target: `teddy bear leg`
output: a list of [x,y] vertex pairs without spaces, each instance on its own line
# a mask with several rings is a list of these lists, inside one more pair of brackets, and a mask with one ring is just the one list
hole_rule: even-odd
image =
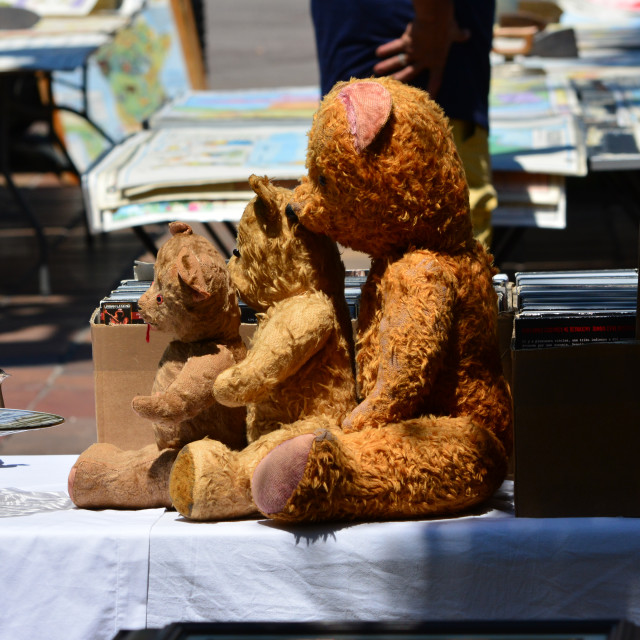
[[325,417],[304,419],[273,431],[262,436],[240,451],[231,450],[216,440],[206,439],[190,443],[181,450],[172,468],[169,486],[170,494],[174,508],[186,518],[204,521],[225,520],[259,513],[252,496],[251,478],[258,463],[271,451],[283,442],[302,434],[312,433],[321,427],[328,432],[338,427]]
[[99,443],[91,446],[82,453],[70,471],[68,482],[69,496],[77,507],[93,509],[110,508],[137,509],[162,507],[171,508],[169,493],[169,474],[178,450],[159,450],[154,443],[139,450],[124,451],[108,443]]
[[208,521],[221,520],[245,516],[256,512],[251,496],[249,480],[242,463],[242,452],[233,451],[217,440],[203,439],[186,445],[179,453],[171,472],[169,485],[170,495],[174,506],[180,514],[193,520]]
[[252,478],[252,492],[257,508],[270,518],[291,521],[370,519],[389,519],[405,517],[442,515],[455,513],[487,500],[500,485],[506,475],[506,457],[503,446],[494,435],[463,418],[420,418],[400,423],[350,433],[307,435],[289,440],[273,450],[258,464]]

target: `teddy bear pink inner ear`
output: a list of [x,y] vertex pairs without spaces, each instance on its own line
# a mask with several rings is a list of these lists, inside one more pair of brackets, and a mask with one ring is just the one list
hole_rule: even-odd
[[357,151],[361,152],[373,141],[389,119],[392,107],[392,101],[391,96],[387,89],[377,82],[357,82],[347,86],[339,93],[339,97],[345,106],[350,131],[354,138],[354,143]]

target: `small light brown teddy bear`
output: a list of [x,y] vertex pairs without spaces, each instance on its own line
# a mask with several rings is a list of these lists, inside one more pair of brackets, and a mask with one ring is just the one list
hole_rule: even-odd
[[445,116],[425,92],[388,78],[340,83],[323,99],[310,132],[307,160],[308,177],[295,192],[301,204],[300,221],[310,229],[372,257],[370,273],[362,292],[356,346],[357,377],[360,402],[331,437],[306,434],[284,442],[261,460],[252,478],[253,497],[261,512],[272,518],[291,521],[381,519],[456,514],[489,498],[505,478],[512,437],[512,406],[509,388],[502,374],[497,339],[497,302],[491,279],[494,272],[491,256],[473,239],[466,180]]
[[69,479],[69,493],[76,506],[91,508],[131,508],[170,507],[169,486],[170,469],[180,449],[189,442],[206,437],[216,438],[235,450],[246,446],[245,408],[228,408],[215,401],[211,386],[222,371],[242,360],[246,354],[246,348],[240,336],[240,308],[224,259],[207,239],[193,232],[188,224],[176,221],[170,225],[172,237],[160,248],[155,265],[155,281],[139,301],[140,314],[151,327],[174,336],[161,358],[150,395],[133,397],[132,407],[139,415],[153,421],[156,442],[139,450],[123,451],[108,443],[94,444],[81,455],[71,471]]
[[228,269],[242,299],[258,313],[259,322],[246,358],[217,377],[213,386],[216,399],[227,406],[247,405],[247,433],[250,445],[240,451],[233,451],[219,441],[207,439],[189,444],[180,453],[171,471],[170,494],[175,507],[183,516],[198,520],[221,520],[257,513],[251,494],[250,479],[257,462],[278,443],[299,433],[312,433],[317,429],[335,429],[356,405],[353,353],[353,332],[344,290],[344,267],[336,244],[326,236],[313,233],[301,226],[291,205],[292,191],[269,183],[268,178],[251,176],[248,182],[257,195],[246,208],[238,226],[237,249],[229,262]]

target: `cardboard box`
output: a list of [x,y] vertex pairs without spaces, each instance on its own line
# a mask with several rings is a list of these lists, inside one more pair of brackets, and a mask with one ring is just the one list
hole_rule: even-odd
[[137,395],[146,395],[150,393],[160,358],[169,342],[169,337],[159,332],[150,332],[149,342],[146,341],[147,325],[115,325],[95,324],[92,317],[91,329],[94,369],[96,407],[97,442],[109,442],[123,449],[137,449],[154,442],[153,430],[149,421],[139,417],[131,408],[131,400]]
[[640,342],[588,344],[579,346],[514,351],[513,383],[515,415],[515,501],[516,517],[543,517],[640,516],[640,467],[638,461],[640,450]]
[[[123,449],[137,449],[154,442],[153,430],[149,421],[139,417],[131,408],[131,400],[137,395],[146,395],[150,393],[160,359],[170,340],[166,334],[152,330],[147,343],[147,324],[115,325],[95,324],[97,310],[91,318],[91,333],[94,369],[97,434],[97,441],[111,443]],[[247,342],[255,329],[255,325],[242,324],[241,335]]]

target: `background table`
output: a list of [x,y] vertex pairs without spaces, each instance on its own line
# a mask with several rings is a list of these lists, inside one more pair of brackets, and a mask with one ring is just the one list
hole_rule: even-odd
[[[85,638],[110,639],[120,628],[158,628],[177,621],[441,620],[627,619],[640,624],[640,520],[623,518],[525,519],[513,518],[511,483],[507,483],[486,509],[459,519],[328,525],[283,526],[263,519],[216,523],[193,523],[162,509],[135,511],[84,511],[73,508],[65,493],[67,476],[75,456],[9,456],[0,471],[0,536],[0,565],[2,569],[0,637]],[[10,500],[23,498],[23,515],[5,516],[16,509]]]
[[[10,159],[12,114],[34,111],[33,120],[47,123],[48,144],[59,151],[66,163],[66,170],[80,175],[54,123],[54,112],[63,109],[73,111],[87,120],[97,132],[107,139],[106,133],[88,116],[86,100],[86,76],[83,76],[83,109],[80,111],[54,103],[51,82],[51,74],[56,71],[70,71],[86,67],[88,57],[113,37],[110,31],[117,28],[112,20],[94,23],[94,30],[74,33],[34,29],[0,30],[0,172],[14,200],[33,228],[37,238],[39,255],[38,268],[41,293],[47,295],[51,293],[49,277],[49,254],[47,241],[41,224],[14,181]],[[13,83],[23,83],[34,77],[40,78],[48,94],[47,98],[39,105],[25,103],[14,96]],[[120,28],[127,21],[123,18],[117,24]],[[4,12],[11,11],[11,8],[4,7]]]

